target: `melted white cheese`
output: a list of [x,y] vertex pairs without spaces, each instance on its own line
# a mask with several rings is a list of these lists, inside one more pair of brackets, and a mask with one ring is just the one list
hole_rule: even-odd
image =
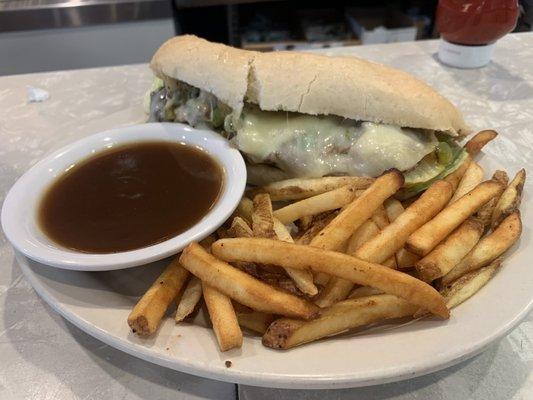
[[254,109],[244,111],[240,125],[233,140],[237,147],[255,163],[274,162],[293,176],[321,176],[331,174],[361,174],[375,176],[392,167],[403,171],[412,168],[426,155],[434,151],[438,141],[434,135],[394,126],[366,122],[360,124],[334,116],[325,117],[281,112],[266,112]]

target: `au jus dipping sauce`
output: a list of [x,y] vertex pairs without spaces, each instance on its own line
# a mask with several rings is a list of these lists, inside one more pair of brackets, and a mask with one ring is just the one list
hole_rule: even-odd
[[164,241],[189,229],[206,215],[216,202],[224,183],[224,174],[217,162],[203,150],[181,143],[157,142],[142,142],[105,150],[71,167],[51,185],[42,198],[38,211],[39,226],[51,240],[64,247],[86,253],[111,253],[137,249]]

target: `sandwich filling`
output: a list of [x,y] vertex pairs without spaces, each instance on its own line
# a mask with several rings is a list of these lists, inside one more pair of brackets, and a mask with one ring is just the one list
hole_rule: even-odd
[[147,106],[151,121],[185,122],[192,126],[213,129],[227,137],[246,157],[250,163],[272,165],[295,177],[319,177],[327,175],[354,175],[377,176],[392,167],[404,172],[406,179],[406,193],[415,193],[425,189],[435,180],[444,177],[459,167],[466,157],[466,152],[454,142],[452,138],[432,131],[402,127],[365,121],[356,121],[332,115],[319,116],[281,111],[262,111],[254,104],[246,103],[240,115],[235,115],[230,108],[211,94],[182,82],[171,80],[164,82],[157,78],[147,96]]

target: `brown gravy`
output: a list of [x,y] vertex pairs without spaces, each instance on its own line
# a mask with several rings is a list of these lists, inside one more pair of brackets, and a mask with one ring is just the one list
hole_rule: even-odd
[[119,147],[101,152],[74,166],[57,179],[45,193],[41,201],[38,213],[39,224],[48,237],[64,247],[87,253],[110,253],[136,249],[161,242],[187,230],[207,214],[217,200],[223,185],[223,173],[219,164],[203,151],[191,146],[179,143],[155,142],[144,142]]

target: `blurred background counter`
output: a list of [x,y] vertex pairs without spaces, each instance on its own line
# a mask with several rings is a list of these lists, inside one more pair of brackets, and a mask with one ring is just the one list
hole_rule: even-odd
[[[374,0],[331,0],[327,2],[314,0],[54,0],[0,0],[0,75],[104,66],[146,62],[164,40],[176,34],[192,33],[211,40],[258,51],[285,50],[298,50],[420,40],[439,37],[434,22],[438,0]],[[520,0],[522,15],[515,31],[531,31],[532,8],[533,0]]]

